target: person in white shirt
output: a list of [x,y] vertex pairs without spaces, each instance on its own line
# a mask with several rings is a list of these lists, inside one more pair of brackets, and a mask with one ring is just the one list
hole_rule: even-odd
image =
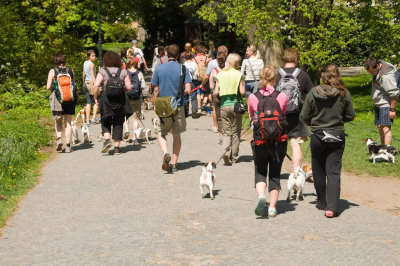
[[[192,81],[191,83],[191,87],[192,91],[195,88],[195,83],[194,85],[193,81],[197,80],[199,72],[196,61],[195,61],[192,53],[188,52],[185,52],[181,54],[184,59],[184,64],[189,73],[190,76]],[[198,104],[196,96],[193,96],[192,101],[191,99],[192,113],[192,118],[199,118],[198,109]],[[199,94],[199,90],[192,92],[190,96]]]
[[248,59],[243,60],[241,68],[241,73],[245,75],[245,81],[246,99],[252,93],[257,91],[259,88],[259,74],[261,70],[264,66],[264,63],[262,59],[259,59],[259,53],[256,48],[255,45],[251,45],[247,47],[246,54],[248,57]]
[[132,49],[134,49],[134,55],[139,57],[140,63],[139,61],[140,65],[139,70],[143,73],[148,71],[147,63],[144,57],[144,55],[141,49],[139,48],[138,47],[138,42],[137,40],[133,40],[132,43]]

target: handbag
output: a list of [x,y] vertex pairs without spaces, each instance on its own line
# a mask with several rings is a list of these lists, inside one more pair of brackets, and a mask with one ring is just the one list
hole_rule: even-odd
[[246,112],[245,108],[243,104],[242,98],[240,94],[239,87],[240,89],[240,82],[239,84],[237,93],[236,97],[237,95],[237,100],[238,100],[234,105],[234,112],[240,114],[244,114]]
[[184,65],[181,65],[181,72],[177,95],[176,97],[170,96],[156,97],[155,100],[155,111],[158,117],[162,118],[166,117],[175,116],[178,112],[177,99],[179,99],[181,95],[181,91],[183,87],[185,74],[186,73],[186,69]]

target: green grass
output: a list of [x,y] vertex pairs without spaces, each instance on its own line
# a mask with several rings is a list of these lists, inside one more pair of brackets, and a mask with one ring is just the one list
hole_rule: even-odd
[[50,156],[48,153],[42,151],[41,148],[50,142],[52,134],[52,123],[49,122],[50,118],[48,109],[27,109],[19,107],[0,114],[0,196],[6,197],[9,200],[0,200],[0,228],[4,225],[7,218],[12,215],[20,198],[28,192],[33,186],[37,184],[40,172],[41,162]]
[[[342,161],[342,165],[344,170],[358,175],[367,174],[377,177],[384,176],[391,176],[400,178],[400,159],[398,155],[395,163],[379,163],[373,164],[369,162],[369,156],[367,148],[364,143],[364,139],[370,137],[376,140],[379,140],[379,134],[371,131],[377,131],[374,121],[374,114],[373,110],[374,106],[371,99],[371,75],[363,75],[354,77],[344,77],[343,79],[352,96],[352,99],[356,114],[356,117],[352,124],[348,123],[345,124],[345,130],[348,135],[346,139],[346,145]],[[392,129],[392,136],[400,140],[400,127],[396,126],[396,118],[395,123]],[[393,139],[392,145],[398,149],[400,148],[400,142]],[[305,152],[309,143],[309,141],[302,145],[303,155]],[[309,150],[305,161],[311,162],[310,151]],[[291,154],[290,144],[287,152]],[[397,107],[397,113],[399,113],[400,108]]]
[[[129,49],[130,47],[131,49],[131,43],[119,43],[116,42],[112,43],[105,43],[102,45],[102,49],[104,50],[113,51],[117,53],[118,54],[120,54],[120,50],[123,48]],[[139,48],[143,50],[144,47],[142,42],[139,42],[138,45]]]

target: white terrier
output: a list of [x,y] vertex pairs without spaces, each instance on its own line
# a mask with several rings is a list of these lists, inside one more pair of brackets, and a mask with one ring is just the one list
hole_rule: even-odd
[[216,169],[216,165],[215,162],[207,162],[203,168],[202,173],[200,177],[200,185],[201,197],[204,198],[204,193],[206,190],[207,188],[210,194],[210,198],[213,200],[214,199],[213,190],[215,183],[216,175],[214,171]]
[[290,174],[288,180],[287,184],[288,192],[287,201],[290,201],[290,195],[292,188],[296,196],[296,201],[300,201],[300,197],[303,197],[302,193],[303,193],[306,177],[306,175],[304,172],[302,168],[298,167],[295,170],[295,172]]

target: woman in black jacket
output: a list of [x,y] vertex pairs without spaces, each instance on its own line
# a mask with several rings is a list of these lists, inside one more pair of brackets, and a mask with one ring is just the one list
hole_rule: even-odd
[[336,64],[331,63],[325,66],[321,69],[321,76],[323,84],[314,88],[308,93],[299,117],[308,125],[311,126],[311,138],[312,168],[314,179],[314,185],[317,195],[317,208],[321,210],[325,210],[325,216],[331,218],[338,215],[339,208],[340,186],[341,164],[345,143],[344,122],[349,122],[353,120],[355,115],[350,94],[343,83]]
[[[132,110],[125,92],[131,90],[131,83],[127,71],[121,69],[122,64],[119,55],[112,51],[108,51],[103,55],[103,60],[105,67],[100,70],[96,78],[94,86],[94,96],[96,104],[99,104],[101,117],[102,132],[105,140],[103,144],[102,153],[108,153],[108,151],[112,146],[110,138],[112,133],[112,137],[114,141],[114,154],[121,154],[120,146],[120,142],[122,139],[123,125],[126,116],[127,120],[132,114]],[[103,83],[104,85],[104,89],[99,100],[98,101],[99,93],[99,86]],[[118,83],[114,83],[114,80],[113,76],[117,77],[121,82],[122,84]],[[108,86],[107,86],[110,80],[112,83]]]

